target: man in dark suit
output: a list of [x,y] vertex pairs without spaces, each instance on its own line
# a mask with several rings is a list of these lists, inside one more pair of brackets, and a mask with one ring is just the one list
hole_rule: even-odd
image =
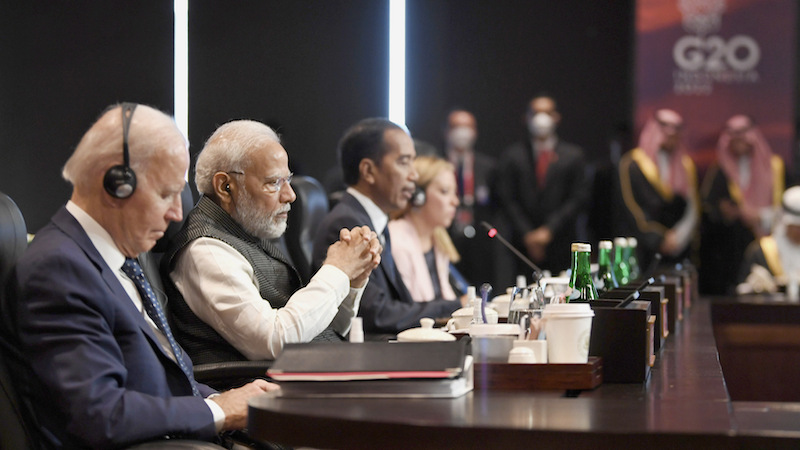
[[[560,139],[555,132],[561,117],[557,110],[555,101],[550,96],[537,96],[530,101],[526,117],[530,139],[515,144],[506,150],[502,158],[498,175],[498,189],[502,208],[514,231],[513,236],[514,244],[526,249],[531,259],[541,267],[555,273],[570,268],[570,243],[576,239],[576,223],[578,215],[588,199],[589,191],[587,184],[585,156],[581,148]],[[526,274],[529,269],[521,266],[517,273]]]
[[[278,387],[263,380],[220,394],[194,380],[191,361],[174,341],[161,309],[135,258],[152,247],[171,221],[182,219],[180,195],[190,160],[185,140],[170,117],[154,109],[127,103],[109,108],[84,136],[64,168],[63,177],[75,186],[71,199],[39,233],[17,265],[12,280],[14,302],[11,306],[20,350],[28,357],[30,374],[24,382],[39,420],[55,448],[115,448],[174,435],[208,440],[222,430],[245,427],[248,398]],[[123,149],[131,158],[123,163]]]
[[[455,166],[458,194],[460,204],[449,232],[454,244],[462,259],[455,265],[469,282],[476,285],[487,282],[497,287],[513,284],[513,276],[506,270],[501,261],[509,253],[505,249],[497,246],[479,225],[483,221],[498,225],[495,217],[496,207],[494,188],[494,171],[496,162],[494,158],[483,153],[476,151],[475,146],[478,134],[477,122],[474,114],[462,109],[454,109],[448,115],[445,131],[445,142],[446,158]],[[500,287],[498,292],[504,291]]]
[[[409,134],[395,124],[385,119],[364,119],[348,129],[339,144],[339,157],[346,183],[349,187],[341,200],[321,223],[314,241],[313,262],[316,268],[320,267],[325,257],[328,246],[337,240],[341,229],[367,225],[382,237],[384,248],[380,265],[370,274],[369,281],[362,296],[359,316],[363,317],[365,333],[392,334],[419,325],[419,318],[428,317],[435,318],[448,316],[461,305],[457,302],[442,300],[414,303],[391,257],[391,239],[386,228],[389,219],[388,214],[404,208],[414,193],[418,176],[412,164],[416,155],[413,142]],[[404,245],[400,242],[393,245]]]

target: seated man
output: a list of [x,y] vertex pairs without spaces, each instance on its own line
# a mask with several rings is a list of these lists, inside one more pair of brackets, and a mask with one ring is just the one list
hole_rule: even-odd
[[153,247],[171,221],[180,220],[182,213],[180,195],[190,160],[186,142],[171,118],[152,108],[128,103],[108,109],[83,137],[64,168],[63,177],[75,186],[70,201],[39,231],[10,278],[12,293],[9,315],[14,319],[17,342],[28,361],[29,376],[23,380],[43,432],[54,448],[116,448],[175,435],[209,440],[223,429],[243,428],[247,422],[247,398],[278,387],[261,379],[211,398],[214,391],[194,380],[191,361],[174,340],[162,310],[135,257]]
[[181,229],[171,241],[162,260],[162,275],[169,299],[171,318],[176,337],[196,364],[241,360],[274,359],[287,343],[309,342],[314,339],[341,340],[335,333],[346,334],[357,311],[364,286],[372,269],[379,261],[380,245],[374,233],[366,228],[355,228],[352,233],[342,230],[348,241],[336,243],[328,249],[325,264],[305,288],[297,271],[286,258],[269,240],[279,238],[287,229],[287,214],[296,196],[292,188],[287,153],[272,128],[258,122],[240,120],[221,125],[208,140],[196,163],[196,185],[202,196]]
[[757,292],[776,292],[779,286],[786,286],[794,276],[796,281],[800,283],[800,185],[786,189],[782,197],[782,211],[771,235],[763,237],[751,243],[747,249],[740,269],[737,293],[742,294]]
[[359,315],[363,317],[364,329],[366,333],[396,334],[400,331],[419,325],[420,318],[426,317],[435,318],[448,316],[462,305],[458,302],[440,299],[421,303],[413,301],[391,257],[391,241],[387,227],[389,213],[405,208],[414,191],[418,175],[414,169],[413,162],[416,154],[413,142],[409,134],[395,124],[385,119],[364,119],[350,128],[339,143],[339,155],[345,182],[349,186],[345,194],[320,225],[315,239],[312,258],[316,267],[320,267],[325,258],[327,247],[336,240],[340,229],[367,225],[383,237],[385,250],[379,267],[371,273],[369,282],[363,295]]

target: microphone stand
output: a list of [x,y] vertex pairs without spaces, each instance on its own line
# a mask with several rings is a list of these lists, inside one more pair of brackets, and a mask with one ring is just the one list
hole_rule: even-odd
[[533,281],[538,284],[538,283],[543,277],[541,269],[512,245],[504,238],[500,234],[497,229],[485,221],[482,221],[480,225],[486,229],[490,238],[496,238],[507,248],[511,251],[521,260],[533,270]]

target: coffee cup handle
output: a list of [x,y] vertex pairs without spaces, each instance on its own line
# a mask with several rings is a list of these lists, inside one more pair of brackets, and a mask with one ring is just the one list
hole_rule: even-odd
[[454,318],[450,318],[447,322],[445,326],[445,328],[449,331],[456,331],[455,319]]

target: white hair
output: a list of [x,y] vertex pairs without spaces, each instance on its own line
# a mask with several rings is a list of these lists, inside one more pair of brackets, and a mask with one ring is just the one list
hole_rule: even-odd
[[[63,178],[70,183],[80,192],[89,193],[94,188],[102,188],[102,179],[109,167],[123,163],[122,111],[120,105],[111,105],[84,135],[75,150],[66,163],[62,171]],[[130,167],[135,172],[141,174],[152,157],[156,152],[181,144],[186,148],[188,144],[171,117],[155,109],[145,105],[138,105],[134,111],[130,125],[128,138]],[[99,182],[98,186],[93,185]]]
[[198,157],[195,167],[195,183],[199,192],[208,195],[214,192],[213,177],[217,172],[243,172],[253,152],[260,149],[267,142],[273,142],[280,143],[280,139],[273,129],[259,122],[250,120],[238,120],[229,122],[221,126],[210,136]]

